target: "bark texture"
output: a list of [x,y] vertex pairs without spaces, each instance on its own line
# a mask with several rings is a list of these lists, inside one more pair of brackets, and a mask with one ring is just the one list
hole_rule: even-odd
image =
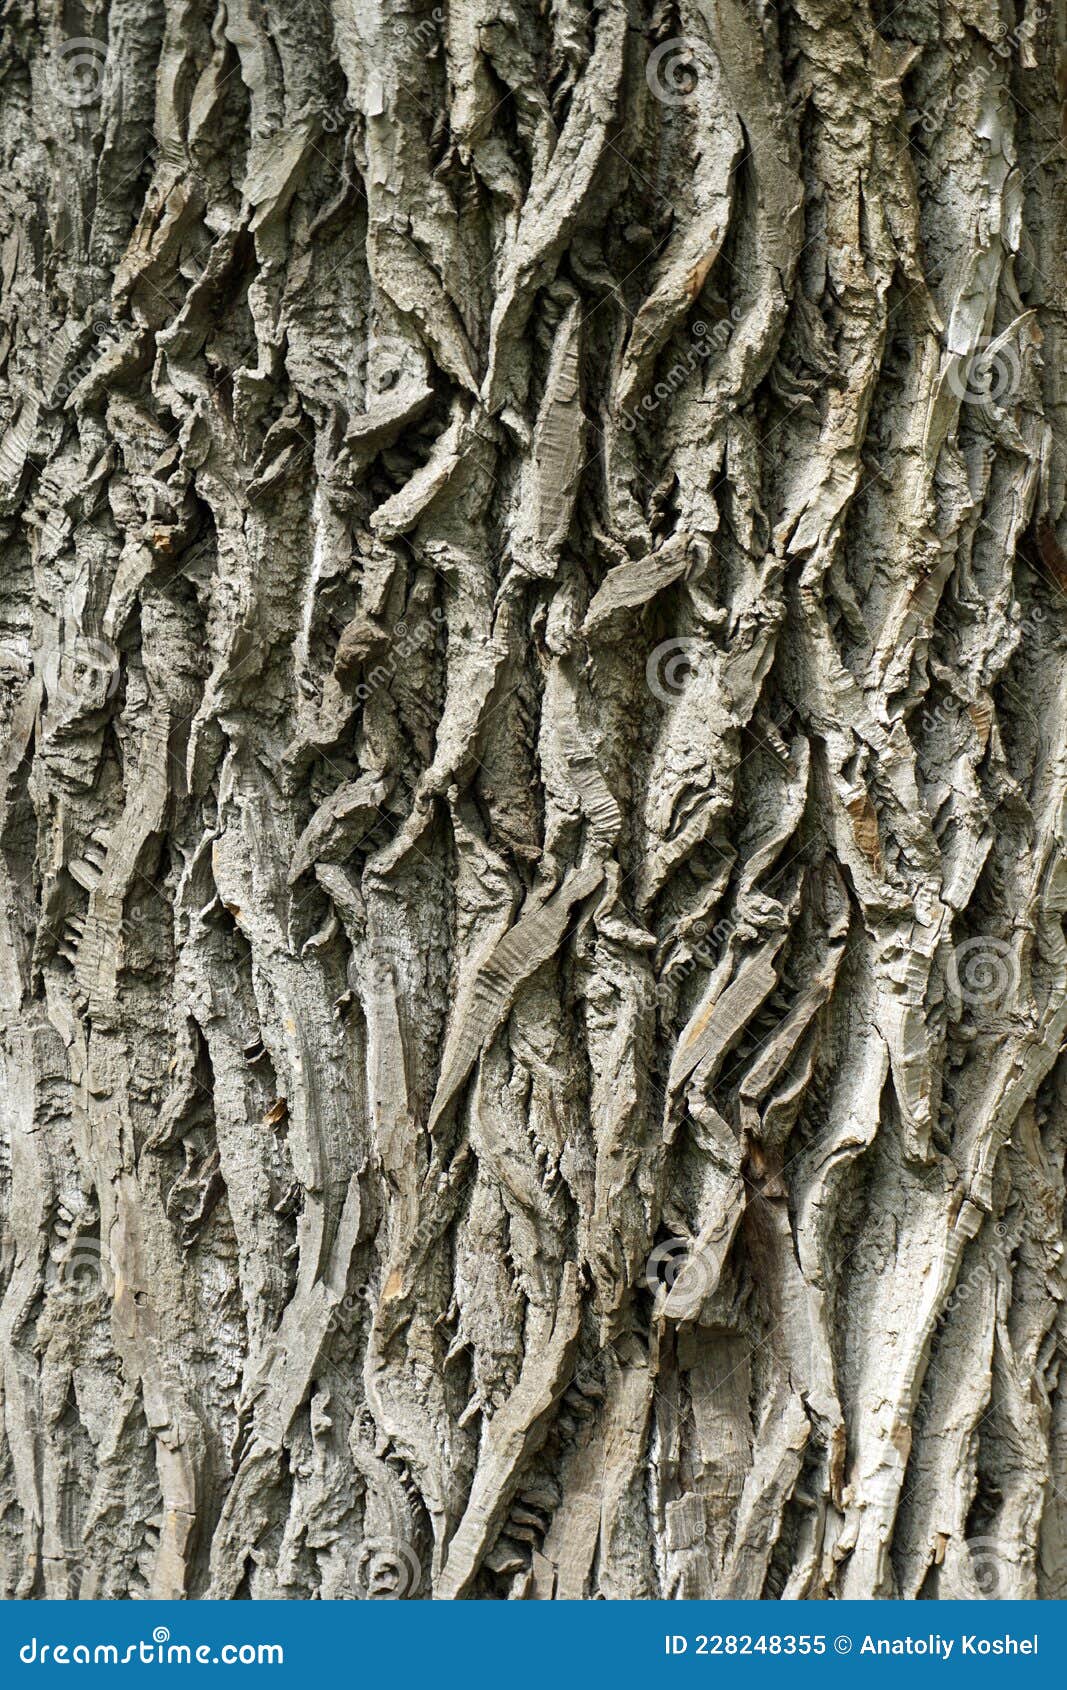
[[1067,169],[1060,139],[1067,70],[1063,6],[988,0],[441,0],[5,0],[0,68],[2,735],[0,739],[3,1449],[0,1455],[0,1581],[7,1596],[199,1597],[1067,1596],[1067,1399],[1061,1379],[1067,1064],[1065,329]]

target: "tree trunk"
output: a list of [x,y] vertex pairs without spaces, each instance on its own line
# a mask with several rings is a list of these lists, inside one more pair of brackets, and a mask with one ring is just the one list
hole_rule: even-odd
[[597,1],[5,0],[0,179],[3,608],[0,970],[4,1129],[0,1564],[5,1595],[506,1598],[1067,1596],[1067,1400],[1061,1386],[1067,1020],[1065,326],[1067,168],[1059,142],[1067,33],[1062,7],[977,0]]

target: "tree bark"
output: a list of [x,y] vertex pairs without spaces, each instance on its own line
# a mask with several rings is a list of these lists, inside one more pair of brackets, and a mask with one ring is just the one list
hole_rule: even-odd
[[6,0],[0,79],[2,694],[0,981],[4,1131],[0,1585],[9,1597],[1067,1597],[1067,1403],[1060,1382],[1067,1129],[1065,359],[1064,7],[979,0],[662,0],[380,0]]

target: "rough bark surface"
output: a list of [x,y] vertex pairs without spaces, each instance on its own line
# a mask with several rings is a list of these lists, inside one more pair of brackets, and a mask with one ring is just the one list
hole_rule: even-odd
[[0,1581],[7,1596],[212,1597],[1067,1596],[1067,1402],[1063,1387],[1067,730],[1065,13],[1030,1],[588,0],[5,0],[0,58],[0,419],[2,1218]]

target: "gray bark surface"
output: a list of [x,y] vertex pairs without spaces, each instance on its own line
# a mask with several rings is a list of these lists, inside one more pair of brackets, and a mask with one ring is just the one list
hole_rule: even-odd
[[890,0],[539,0],[5,0],[0,65],[0,1095],[1,1593],[12,1597],[1067,1597],[1067,1403],[1061,1383],[1067,1068],[1065,329],[1067,25],[1062,4]]

